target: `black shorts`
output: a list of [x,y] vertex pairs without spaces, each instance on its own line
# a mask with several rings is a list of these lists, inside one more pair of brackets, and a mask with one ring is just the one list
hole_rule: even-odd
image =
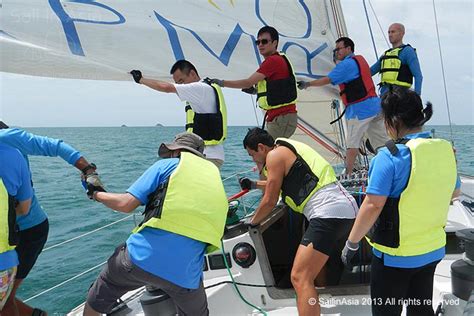
[[20,238],[18,246],[16,248],[18,255],[19,260],[19,264],[17,272],[16,279],[25,279],[33,267],[45,244],[47,240],[49,229],[49,223],[47,218],[46,220],[39,224],[28,229],[19,232]]
[[311,242],[314,249],[330,256],[336,251],[342,251],[337,249],[340,245],[346,241],[354,222],[354,219],[324,218],[314,218],[310,220],[309,225],[302,239],[301,244],[307,247]]

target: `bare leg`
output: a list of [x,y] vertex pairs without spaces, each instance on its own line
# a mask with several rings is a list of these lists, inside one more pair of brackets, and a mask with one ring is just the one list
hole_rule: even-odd
[[[13,288],[5,305],[2,311],[2,314],[5,315],[19,316],[21,315],[18,307],[16,298],[15,298],[17,290],[22,282],[24,280],[22,279],[15,279]],[[31,315],[32,311],[32,308],[31,311],[29,315]]]
[[346,174],[349,175],[351,174],[353,169],[356,158],[358,154],[358,148],[348,148],[346,151],[346,162],[345,160],[346,168]]
[[[22,301],[18,298],[15,298],[15,302],[18,309],[19,313],[20,316],[28,316],[32,315],[34,308],[28,305]],[[47,316],[47,312],[43,311],[44,315]]]
[[297,294],[297,302],[298,314],[301,316],[309,316],[320,315],[321,312],[316,289],[314,285],[314,281],[329,257],[326,255],[314,249],[312,243],[307,246],[300,245],[297,252],[291,274],[291,280]]

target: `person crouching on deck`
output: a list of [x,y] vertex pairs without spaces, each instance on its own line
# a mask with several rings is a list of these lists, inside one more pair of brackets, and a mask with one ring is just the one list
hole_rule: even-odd
[[165,158],[155,163],[123,194],[95,191],[94,183],[89,183],[89,194],[97,201],[112,209],[122,212],[129,213],[141,205],[146,205],[144,221],[134,229],[131,235],[124,244],[118,246],[89,291],[83,315],[99,315],[99,313],[110,313],[119,298],[129,291],[148,285],[161,289],[168,294],[176,306],[177,314],[203,316],[209,314],[207,300],[202,281],[203,275],[204,254],[215,250],[220,247],[228,209],[228,204],[218,168],[203,157],[205,143],[198,135],[190,133],[183,133],[176,135],[174,143],[160,145],[159,156]]

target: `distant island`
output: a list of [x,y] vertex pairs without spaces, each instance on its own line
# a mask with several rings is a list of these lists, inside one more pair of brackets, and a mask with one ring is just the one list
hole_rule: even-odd
[[159,123],[158,123],[154,126],[159,127],[163,127],[165,126]]
[[122,127],[128,127],[124,124],[122,125],[120,126]]

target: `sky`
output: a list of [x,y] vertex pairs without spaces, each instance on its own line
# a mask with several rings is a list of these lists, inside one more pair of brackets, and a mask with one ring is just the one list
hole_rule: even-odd
[[[0,105],[0,118],[12,125],[30,127],[76,126],[152,126],[158,123],[169,126],[183,125],[184,120],[183,105],[175,95],[160,93],[134,83],[135,82],[57,79],[0,73],[1,90]],[[449,123],[449,118],[445,98],[432,1],[424,0],[413,1],[401,0],[367,0],[366,2],[379,56],[388,47],[384,37],[390,24],[394,22],[403,23],[406,28],[405,43],[410,43],[417,50],[424,78],[422,96],[424,101],[431,101],[434,106],[434,115],[429,124],[434,125],[445,125]],[[441,44],[441,51],[443,56],[451,121],[458,125],[474,125],[473,94],[473,27],[472,23],[473,7],[471,0],[454,1],[442,0],[435,0]],[[364,11],[362,1],[350,0],[341,0],[342,6],[349,35],[354,41],[356,53],[365,56],[370,65],[376,60]],[[262,115],[255,108],[248,96],[235,89],[224,89],[228,109],[229,125],[257,125],[257,121],[261,122]],[[381,26],[380,28],[370,6],[374,9]]]

